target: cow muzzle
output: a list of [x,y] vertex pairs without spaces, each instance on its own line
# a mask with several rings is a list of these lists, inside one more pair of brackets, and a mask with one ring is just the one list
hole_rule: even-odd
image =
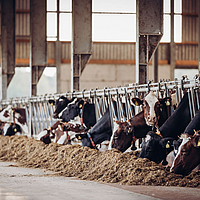
[[157,123],[156,116],[147,116],[146,122],[148,124],[146,125],[153,126]]
[[53,116],[54,119],[58,119],[59,117],[57,113],[54,113]]

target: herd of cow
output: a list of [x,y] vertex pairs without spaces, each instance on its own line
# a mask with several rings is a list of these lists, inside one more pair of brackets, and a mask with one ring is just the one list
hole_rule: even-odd
[[[128,120],[121,122],[114,119],[112,124],[110,108],[108,107],[102,117],[96,122],[95,105],[89,100],[75,98],[69,99],[63,96],[56,100],[49,100],[49,103],[55,105],[54,118],[58,120],[54,125],[44,130],[37,135],[36,139],[42,141],[47,144],[54,142],[60,144],[78,144],[99,150],[105,146],[102,144],[107,144],[107,149],[115,148],[122,152],[124,152],[131,147],[131,150],[136,150],[135,141],[141,138],[145,138],[142,143],[139,158],[146,158],[159,164],[171,166],[170,171],[178,174],[187,175],[200,164],[200,112],[199,110],[191,121],[188,92],[185,92],[181,101],[174,111],[171,112],[172,101],[170,97],[159,99],[151,90],[142,100],[138,98],[132,98],[131,100],[134,106],[140,106],[144,109]],[[6,135],[13,135],[17,132],[21,132],[28,133],[28,127],[26,126],[23,109],[13,109],[9,106],[0,112],[1,130],[1,134]],[[116,101],[113,100],[113,106],[116,107]]]

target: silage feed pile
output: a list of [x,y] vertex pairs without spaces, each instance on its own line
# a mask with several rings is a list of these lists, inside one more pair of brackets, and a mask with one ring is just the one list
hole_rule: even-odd
[[150,161],[147,159],[138,158],[138,151],[134,152],[122,153],[116,150],[109,150],[102,152],[86,147],[82,147],[78,145],[61,145],[53,143],[47,145],[40,141],[36,141],[35,139],[24,136],[0,136],[0,160],[3,161],[16,162],[16,166],[22,167],[37,168],[53,171],[57,177],[58,176],[75,177],[84,180],[97,181],[107,183],[116,183],[126,185],[166,186],[192,187],[196,187],[200,188],[200,171],[194,172],[187,176],[178,175],[169,172],[169,169]]

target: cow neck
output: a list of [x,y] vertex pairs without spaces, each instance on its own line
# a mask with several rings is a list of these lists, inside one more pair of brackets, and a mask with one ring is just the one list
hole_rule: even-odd
[[[133,133],[135,131],[132,131],[132,140],[133,144],[136,140],[136,138],[134,134]],[[130,125],[128,126],[132,126],[132,125],[129,120],[126,122]]]
[[95,144],[92,138],[90,133],[88,132],[87,131],[87,135],[90,140],[91,143],[93,148],[97,150],[98,150],[98,149]]
[[142,126],[146,124],[144,117],[144,111],[139,112],[137,115],[136,115],[130,119],[129,120],[129,121],[131,125],[131,126],[135,127],[140,126]]
[[61,131],[65,132],[66,132],[67,138],[67,139],[69,142],[70,143],[71,143],[71,139],[69,135],[67,130],[65,131],[63,129],[62,125],[60,124],[59,123],[58,127]]

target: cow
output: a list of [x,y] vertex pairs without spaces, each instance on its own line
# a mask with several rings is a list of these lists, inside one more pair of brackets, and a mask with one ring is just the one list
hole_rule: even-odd
[[[84,127],[91,128],[96,122],[95,107],[93,103],[89,103],[91,102],[88,100],[86,101],[82,99],[78,98],[73,98],[73,101],[70,100],[70,102],[66,100],[61,100],[57,101],[57,107],[55,108],[59,108],[59,111],[62,112],[61,116],[58,117],[58,113],[55,109],[54,115],[54,119],[55,117],[62,120],[62,122],[67,122],[74,123],[74,125],[79,124],[83,125]],[[65,107],[63,106],[63,102],[67,101],[67,106]],[[61,110],[61,108],[63,109],[65,110]],[[66,103],[65,104],[66,106]]]
[[70,104],[68,105],[66,110],[63,113],[61,117],[62,121],[65,122],[71,122],[72,124],[72,120],[77,121],[75,122],[83,125],[88,128],[90,128],[95,124],[96,124],[95,106],[94,104],[89,102],[90,101],[85,101],[82,99],[78,99],[74,104]]
[[[174,155],[170,154],[167,159],[167,156],[170,152],[170,148],[168,150],[165,146],[161,146],[160,143],[163,140],[167,138],[171,138],[170,147],[174,147],[173,148],[175,156],[176,155],[178,148],[180,144],[183,140],[185,141],[189,136],[193,134],[193,130],[196,129],[200,129],[200,114],[199,110],[191,122],[190,118],[189,107],[189,103],[187,97],[187,93],[186,93],[183,98],[181,102],[175,111],[159,129],[158,133],[159,135],[157,138],[151,137],[148,143],[144,141],[143,140],[141,152],[139,156],[141,158],[147,158],[158,163],[162,162],[163,165],[168,164],[167,160],[171,163],[173,159]],[[159,148],[163,150],[157,151],[157,150]],[[181,138],[177,138],[180,137],[181,135]]]
[[86,146],[92,148],[97,149],[97,144],[101,144],[104,141],[109,141],[111,137],[112,133],[111,123],[110,114],[109,108],[108,108],[101,118],[98,121],[93,127],[84,133],[82,134],[76,134],[76,138],[80,140],[81,140],[82,146]]
[[[147,133],[156,127],[160,127],[165,121],[168,117],[166,110],[170,110],[166,108],[171,105],[170,101],[172,100],[168,97],[159,100],[156,96],[151,90],[145,97],[142,101],[135,98],[131,100],[137,105],[143,103],[143,110],[127,121],[123,122],[115,121],[118,125],[117,129],[112,136],[113,138],[111,142],[111,147],[119,150],[122,152],[126,151],[131,145],[132,141],[134,144],[136,139],[145,137]],[[132,150],[136,149],[135,144],[134,146],[133,144]]]
[[[177,163],[179,163],[182,158],[185,157],[182,155],[184,155],[183,151],[185,151],[184,147],[185,146],[187,147],[187,151],[191,150],[190,149],[190,146],[185,144],[189,142],[190,143],[191,143],[191,139],[197,135],[199,135],[200,125],[200,109],[196,114],[195,116],[188,125],[185,130],[184,133],[188,135],[184,139],[180,139],[176,141],[174,141],[174,145],[178,146],[178,150],[175,155],[175,156],[171,169],[171,171],[174,171],[175,173],[179,173],[179,171],[180,170],[181,171],[180,173],[182,174],[186,174],[193,170],[197,165],[193,168],[187,169],[187,167],[181,169],[180,168],[182,167],[176,167]],[[195,132],[194,136],[192,136],[194,132],[195,130]],[[191,148],[192,150],[192,145]],[[183,148],[184,150],[182,150]],[[197,130],[199,131],[196,131]]]
[[4,136],[5,136],[20,135],[22,132],[21,127],[17,124],[12,123],[10,124],[11,123],[6,123],[3,130],[4,130]]
[[171,169],[170,167],[170,172],[173,172],[177,174],[181,174],[185,176],[191,173],[192,170],[200,164],[200,131],[198,131],[192,136],[187,138],[186,140],[182,141],[181,145],[179,147],[178,152],[174,160]]
[[[60,144],[74,144],[79,143],[75,136],[75,132],[76,133],[79,133],[84,131],[86,129],[83,129],[78,123],[75,127],[73,124],[68,123],[64,123],[59,120],[49,128],[48,129],[46,128],[42,131],[35,137],[37,141],[38,140],[42,141],[46,144],[48,144],[52,142]],[[70,136],[69,132],[73,132],[74,134],[71,134]]]
[[13,108],[11,107],[13,106],[9,105],[0,112],[0,121],[3,122],[16,124],[20,126],[22,130],[22,133],[27,134],[28,134],[28,127],[26,121],[26,117],[25,108]]
[[173,149],[173,143],[174,139],[170,137],[165,138],[161,138],[159,134],[158,134],[153,131],[149,131],[146,136],[143,142],[142,143],[141,148],[142,148],[140,153],[139,158],[147,158],[152,161],[156,162],[158,165],[162,160],[162,164],[167,166],[168,162],[166,160],[166,155],[170,153]]
[[74,97],[71,99],[68,98],[62,95],[62,96],[59,97],[56,101],[52,99],[51,99],[48,101],[51,105],[55,105],[55,110],[53,116],[55,118],[59,118],[59,114],[64,111],[69,103],[73,102],[75,98]]

